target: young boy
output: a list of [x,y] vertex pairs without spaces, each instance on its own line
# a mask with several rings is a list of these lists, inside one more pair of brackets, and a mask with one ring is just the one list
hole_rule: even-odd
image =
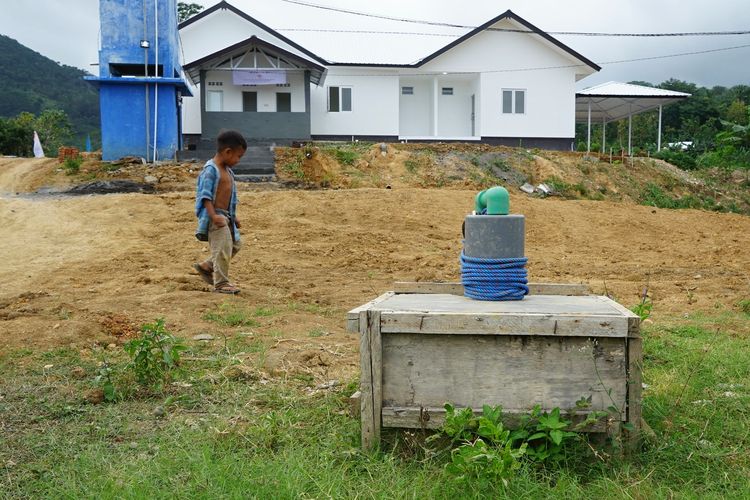
[[236,216],[237,198],[234,176],[231,168],[237,164],[247,150],[246,139],[238,132],[233,130],[221,131],[217,138],[217,152],[213,158],[206,163],[197,180],[195,212],[199,220],[195,238],[201,241],[208,241],[211,254],[210,258],[203,262],[194,264],[194,268],[204,281],[214,286],[214,291],[219,293],[236,294],[241,290],[229,282],[228,276],[230,260],[241,248],[239,229],[241,225]]

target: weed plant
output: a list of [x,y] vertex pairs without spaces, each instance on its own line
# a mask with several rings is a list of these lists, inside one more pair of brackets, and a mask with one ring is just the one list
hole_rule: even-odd
[[79,173],[81,165],[82,165],[83,161],[82,157],[79,156],[75,157],[69,157],[64,160],[63,165],[64,172],[68,175],[74,175]]

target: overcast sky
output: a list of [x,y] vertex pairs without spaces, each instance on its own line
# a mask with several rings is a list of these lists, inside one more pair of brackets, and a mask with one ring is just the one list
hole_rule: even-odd
[[[388,16],[477,26],[509,9],[544,31],[622,32],[676,32],[750,30],[750,0],[526,0],[377,0],[309,0],[313,3]],[[706,37],[652,38],[608,38],[555,35],[559,40],[603,67],[602,71],[578,83],[580,88],[612,80],[623,81],[639,80],[659,83],[672,77],[706,86],[750,84],[750,47],[704,54],[619,64],[606,64],[612,61],[709,50],[750,44],[750,35]],[[453,38],[430,36],[358,35],[303,32],[285,30],[315,28],[330,29],[398,31],[461,34],[466,31],[361,17],[292,4],[281,0],[229,0],[232,4],[328,60],[350,62],[366,57],[394,62],[412,62],[449,43]],[[96,73],[97,50],[99,34],[98,0],[0,0],[0,33],[15,39],[24,45],[58,62]],[[193,0],[207,8],[218,1]]]

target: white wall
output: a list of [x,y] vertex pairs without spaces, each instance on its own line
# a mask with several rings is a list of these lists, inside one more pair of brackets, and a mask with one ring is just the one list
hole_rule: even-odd
[[[556,71],[551,73],[546,73],[543,79],[526,79],[517,75],[486,73],[481,75],[482,112],[481,121],[481,136],[502,137],[514,137],[569,138],[575,137],[575,78],[573,72]],[[525,89],[525,114],[502,114],[502,89]]]
[[[467,137],[471,136],[471,104],[472,82],[466,81],[452,80],[448,74],[448,77],[440,78],[438,85],[438,124],[437,137]],[[442,88],[449,87],[453,88],[453,95],[442,95]]]
[[[372,68],[331,67],[323,87],[311,86],[311,135],[397,135],[399,126],[399,78],[395,71]],[[329,86],[346,86],[352,88],[352,112],[327,112],[327,94]]]
[[276,85],[238,86],[232,85],[232,71],[211,71],[206,73],[206,82],[221,82],[223,86],[213,86],[207,85],[206,89],[210,91],[223,90],[223,111],[230,112],[241,112],[243,109],[242,92],[258,92],[258,112],[276,112],[276,92],[287,92],[292,94],[291,107],[292,112],[305,112],[304,77],[302,72],[290,72],[286,75],[291,87],[277,87]]
[[188,81],[193,97],[183,97],[182,104],[182,124],[183,134],[201,134],[201,120],[200,97],[201,90],[200,85],[194,86]]
[[311,58],[291,46],[250,22],[228,10],[219,10],[179,30],[185,60],[184,63],[189,63],[206,56],[224,49],[230,46],[254,36],[306,59]]
[[[420,69],[427,72],[458,72],[481,73],[480,98],[478,95],[478,123],[482,128],[476,132],[484,136],[509,137],[575,137],[575,72],[582,72],[582,68],[561,68],[529,71],[528,69],[581,64],[578,60],[556,48],[536,35],[503,32],[485,31],[475,36],[431,61]],[[522,115],[503,115],[501,105],[501,91],[506,88],[526,90],[526,112]],[[504,19],[494,27],[519,28],[517,24]]]
[[[432,135],[432,111],[433,93],[432,80],[422,79],[415,79],[401,78],[399,88],[399,128],[398,135],[405,136],[425,136]],[[401,95],[401,87],[408,86],[414,87],[414,95]]]
[[[220,10],[179,30],[184,57],[183,65],[214,53],[254,36],[307,59],[311,58],[279,39],[271,35],[254,24],[227,10]],[[201,134],[200,86],[194,86],[193,91],[194,97],[183,97],[183,134]],[[304,90],[297,91],[295,88],[292,92],[292,111],[304,111]],[[269,107],[261,106],[261,94],[259,90],[259,110],[275,110],[275,85]],[[226,94],[227,90],[225,83],[224,89],[225,93],[224,100],[225,108],[228,103]],[[240,102],[237,110],[241,110],[241,93]],[[263,102],[268,103],[267,95]],[[279,87],[279,91],[289,91],[283,89]]]

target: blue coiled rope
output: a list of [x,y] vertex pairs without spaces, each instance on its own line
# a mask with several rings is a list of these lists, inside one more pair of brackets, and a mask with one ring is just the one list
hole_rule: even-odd
[[462,283],[464,287],[464,295],[476,300],[497,301],[522,300],[529,290],[528,286],[527,271],[525,267],[528,259],[526,257],[518,258],[494,259],[469,257],[462,252],[460,258]]

